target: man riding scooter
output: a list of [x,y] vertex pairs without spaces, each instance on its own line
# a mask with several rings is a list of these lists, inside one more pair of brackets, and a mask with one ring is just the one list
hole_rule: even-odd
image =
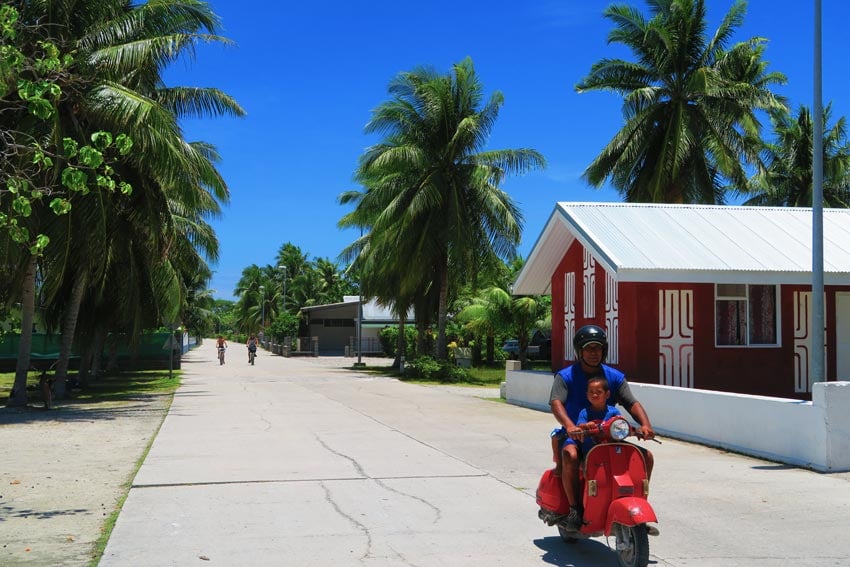
[[[642,405],[635,398],[623,373],[603,363],[608,353],[607,335],[603,329],[595,325],[585,325],[578,330],[572,339],[577,361],[555,374],[550,396],[550,405],[553,415],[562,427],[562,435],[553,435],[552,441],[557,474],[559,473],[570,508],[566,521],[568,526],[577,530],[582,526],[583,511],[577,489],[580,459],[580,448],[576,441],[582,441],[584,431],[576,425],[580,412],[589,405],[586,393],[588,379],[598,376],[606,378],[610,388],[610,404],[623,406],[640,425],[638,435],[644,439],[653,439],[655,435],[648,416]],[[654,461],[650,451],[639,447],[645,456],[648,477],[651,474]]]

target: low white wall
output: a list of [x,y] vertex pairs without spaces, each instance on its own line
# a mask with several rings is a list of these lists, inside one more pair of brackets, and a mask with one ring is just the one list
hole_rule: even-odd
[[[814,383],[812,402],[645,384],[630,382],[633,392],[648,412],[654,428],[659,434],[727,449],[776,461],[826,472],[850,471],[850,382]],[[553,378],[551,373],[513,370],[509,368],[506,373],[505,398],[510,403],[545,411],[549,410],[548,400]]]

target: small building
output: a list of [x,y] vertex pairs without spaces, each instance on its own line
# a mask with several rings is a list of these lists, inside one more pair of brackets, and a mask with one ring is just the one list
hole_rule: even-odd
[[[606,328],[610,340],[608,362],[624,371],[631,381],[712,390],[803,399],[811,399],[809,360],[811,351],[812,209],[729,206],[558,202],[514,284],[514,294],[552,294],[552,369],[559,369],[575,358],[570,340],[578,327],[592,323]],[[824,211],[825,365],[827,380],[850,380],[850,210],[828,209]]]
[[[309,337],[318,337],[318,355],[347,355],[356,356],[358,347],[357,330],[358,307],[361,299],[359,296],[344,296],[342,303],[302,307],[301,311]],[[389,308],[380,305],[373,299],[368,301],[363,299],[362,342],[362,353],[373,355],[382,353],[382,347],[378,337],[380,330],[387,326],[399,325],[398,318],[393,315]]]

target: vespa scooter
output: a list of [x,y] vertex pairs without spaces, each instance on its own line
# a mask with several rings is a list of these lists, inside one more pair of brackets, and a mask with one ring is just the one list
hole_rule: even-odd
[[562,540],[571,543],[584,538],[615,535],[617,559],[622,567],[646,567],[649,559],[648,535],[659,535],[658,528],[647,524],[657,522],[656,515],[648,501],[649,483],[644,455],[636,446],[622,441],[630,435],[636,435],[636,431],[623,416],[615,416],[600,424],[593,422],[580,425],[586,435],[590,435],[598,442],[588,452],[580,468],[579,485],[584,511],[584,523],[578,531],[570,529],[565,520],[570,508],[560,477],[551,468],[543,474],[537,489],[537,502],[540,507],[538,515],[547,525],[557,526]]

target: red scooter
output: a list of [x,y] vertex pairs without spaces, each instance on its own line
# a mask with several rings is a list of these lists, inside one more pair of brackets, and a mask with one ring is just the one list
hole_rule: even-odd
[[617,559],[622,567],[646,567],[649,559],[648,535],[659,535],[659,530],[647,523],[658,523],[655,513],[647,500],[649,489],[646,463],[642,452],[632,444],[621,442],[630,435],[636,435],[635,429],[621,416],[615,416],[600,424],[591,422],[580,426],[586,435],[590,435],[598,442],[588,452],[580,468],[579,487],[584,509],[584,525],[577,531],[569,529],[565,520],[569,510],[569,503],[563,489],[561,478],[551,468],[543,474],[537,489],[537,502],[540,507],[538,517],[550,526],[556,525],[563,540],[571,543],[580,538],[615,535]]

